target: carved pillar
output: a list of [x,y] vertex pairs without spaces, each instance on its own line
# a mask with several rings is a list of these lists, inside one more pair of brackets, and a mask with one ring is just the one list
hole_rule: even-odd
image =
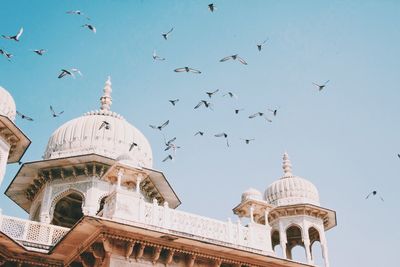
[[142,180],[143,176],[140,172],[137,176],[136,183],[136,193],[140,194],[140,184]]
[[323,242],[321,239],[321,247],[324,260],[324,263],[325,267],[329,267],[328,253],[328,249],[327,244],[325,239],[324,237]]
[[143,255],[144,253],[145,245],[144,245],[141,243],[139,243],[139,245],[136,255],[136,260],[140,259]]
[[222,263],[222,260],[220,259],[216,259],[215,261],[214,259],[213,266],[214,267],[220,267]]
[[174,254],[175,251],[173,250],[169,250],[166,258],[166,263],[165,263],[167,266],[172,263]]
[[102,264],[102,266],[106,267],[110,266],[111,254],[112,256],[113,249],[113,245],[111,241],[112,240],[106,239],[108,238],[103,238],[103,240],[104,256]]
[[135,243],[136,242],[127,242],[125,250],[125,257],[127,260],[130,256],[132,254]]
[[123,170],[121,169],[119,169],[117,175],[117,190],[118,190],[120,189],[123,176]]
[[156,264],[157,260],[159,259],[162,248],[160,247],[155,247],[153,251],[152,259],[151,259],[153,264]]
[[254,223],[254,206],[252,205],[250,205],[249,210],[250,215],[250,219],[251,223]]
[[282,224],[280,222],[279,227],[279,237],[280,243],[282,250],[283,258],[288,258],[288,256],[292,256],[287,254],[287,239],[286,232]]
[[189,267],[193,267],[195,262],[196,256],[197,255],[190,255],[188,256],[187,265]]
[[313,261],[312,257],[311,252],[310,240],[308,236],[308,230],[307,233],[303,240],[304,245],[306,253],[307,263],[311,265],[313,265]]

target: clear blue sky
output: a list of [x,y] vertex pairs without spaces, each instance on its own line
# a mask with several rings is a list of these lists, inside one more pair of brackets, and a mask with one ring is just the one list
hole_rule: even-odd
[[[318,187],[323,206],[337,211],[338,226],[327,233],[331,267],[362,266],[395,266],[400,238],[398,197],[400,159],[396,156],[400,151],[399,133],[400,93],[398,82],[400,63],[400,1],[215,1],[217,8],[215,14],[207,10],[208,1],[30,1],[2,0],[0,12],[0,34],[15,34],[22,25],[25,30],[19,43],[1,39],[0,47],[14,54],[12,63],[0,56],[0,85],[12,92],[19,110],[36,119],[33,123],[18,119],[16,123],[33,141],[23,161],[39,160],[43,154],[49,135],[61,124],[99,106],[99,100],[107,75],[111,74],[113,85],[113,110],[121,114],[143,132],[152,144],[156,168],[163,171],[183,202],[181,209],[199,214],[224,220],[233,216],[231,209],[240,201],[241,193],[251,186],[262,191],[282,174],[281,158],[285,149],[291,157],[294,173],[310,180]],[[182,146],[174,162],[161,163],[165,155],[162,136],[147,125],[160,123],[169,119],[171,124],[164,130],[169,137],[177,136],[177,144]],[[217,89],[234,92],[240,97],[236,100],[215,96],[214,111],[193,109],[199,100],[207,97],[204,92]],[[280,106],[277,116],[270,125],[261,119],[248,120],[247,115],[274,106]],[[84,18],[65,14],[67,10],[80,9],[88,15],[97,29],[97,35],[79,26],[87,22]],[[5,214],[26,217],[23,211],[5,197],[0,196],[1,206]],[[60,68],[80,68],[84,77],[57,79]],[[218,63],[223,56],[238,53],[250,63],[245,67],[237,62]],[[175,68],[189,65],[204,72],[200,75],[172,72]],[[18,170],[18,166],[8,166],[6,178],[1,186],[3,192]],[[211,135],[223,131],[229,134],[231,147],[227,148],[223,141]],[[56,120],[50,117],[49,104],[66,113]],[[365,196],[375,188],[386,201],[374,199],[365,200]],[[168,59],[164,62],[152,62],[152,49]],[[311,83],[331,80],[323,91],[319,92]],[[46,48],[49,52],[41,58],[28,49]],[[256,50],[256,43],[270,38],[261,53]],[[161,33],[175,28],[168,41],[162,40]],[[176,108],[169,105],[168,99],[180,98]],[[256,138],[254,143],[246,145],[239,138]],[[193,137],[196,130],[204,130],[206,137]],[[243,114],[233,114],[234,107],[244,108]]]

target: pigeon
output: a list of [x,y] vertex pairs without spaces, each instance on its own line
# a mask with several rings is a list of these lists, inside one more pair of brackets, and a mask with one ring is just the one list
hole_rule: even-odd
[[178,72],[191,72],[197,74],[201,74],[201,71],[188,67],[181,67],[183,68],[178,68],[173,71]]
[[173,138],[168,141],[165,141],[165,145],[167,146],[171,145],[175,140],[176,142],[176,137]]
[[255,113],[249,116],[249,117],[247,118],[252,119],[259,116],[264,117],[264,119],[268,121],[268,122],[272,122],[273,121],[268,118],[269,117],[263,116],[266,114],[262,112],[258,112],[256,113]]
[[217,90],[216,90],[212,92],[206,92],[206,93],[210,99],[214,94],[215,94],[220,91],[219,90],[218,88]]
[[174,29],[173,27],[170,29],[171,30],[166,33],[162,33],[162,37],[166,40],[168,39],[168,37]]
[[91,19],[83,14],[85,13],[81,12],[83,11],[78,10],[73,10],[65,12],[68,14],[77,15],[85,16],[88,21],[89,20]]
[[216,134],[213,136],[218,137],[224,137],[226,140],[227,147],[229,147],[228,135],[227,134],[223,132],[223,133]]
[[167,121],[163,123],[163,124],[159,126],[149,125],[151,128],[160,130],[160,131],[169,124],[169,120],[167,120]]
[[41,56],[46,52],[48,52],[44,49],[35,49],[37,50],[32,50],[33,52],[40,56]]
[[208,9],[212,12],[214,12],[214,11],[216,8],[214,4],[212,3],[208,5]]
[[256,139],[242,139],[240,140],[244,140],[247,145],[248,143],[249,145],[250,141],[254,141]]
[[138,144],[134,142],[132,142],[129,147],[129,152],[132,151],[133,148],[138,146]]
[[262,46],[269,40],[267,39],[265,40],[260,44],[257,44],[257,48],[259,52],[260,51],[262,50]]
[[234,60],[239,60],[239,62],[245,65],[247,65],[247,62],[242,58],[237,55],[239,54],[235,54],[235,55],[228,56],[221,59],[220,62],[224,62],[231,59]]
[[17,115],[21,117],[23,119],[25,119],[29,121],[33,121],[33,119],[32,118],[27,116],[23,114],[18,111],[16,111]]
[[5,50],[1,49],[0,50],[0,54],[4,55],[10,62],[12,60],[10,59],[14,56],[10,53],[7,53]]
[[199,135],[203,136],[204,134],[204,132],[200,131],[199,131],[195,133],[194,136]]
[[176,104],[179,100],[180,99],[176,99],[174,100],[168,100],[174,107]]
[[161,57],[156,54],[156,50],[154,50],[153,53],[152,58],[153,56],[153,60],[155,60],[164,61],[165,59],[166,58]]
[[64,111],[63,111],[56,113],[51,105],[50,104],[50,109],[53,117],[56,118],[54,117],[59,117],[60,115],[64,113]]
[[111,129],[110,128],[110,123],[106,121],[103,121],[99,128],[100,131],[102,128],[103,128],[107,130]]
[[212,107],[212,103],[206,101],[206,100],[202,100],[193,108],[196,109],[202,106],[203,105],[207,108],[211,108],[209,109],[213,110]]
[[176,137],[173,138],[166,142],[165,140],[165,143],[166,147],[164,151],[166,151],[172,148],[175,154],[176,150],[177,149],[181,147],[176,145],[172,142],[175,142],[176,141]]
[[[366,200],[367,199],[372,195],[373,196],[377,195],[377,191],[375,190],[373,191],[366,196]],[[382,201],[384,201],[384,199],[380,196],[379,196]]]
[[23,28],[21,27],[19,31],[16,35],[12,36],[8,36],[2,35],[3,38],[16,41],[18,42],[23,32]]
[[162,160],[162,162],[166,162],[168,160],[173,160],[172,154],[171,156],[170,153],[167,157]]
[[329,81],[328,79],[324,84],[320,85],[316,83],[312,83],[316,86],[317,86],[319,91],[322,91],[325,87]]
[[235,109],[234,111],[236,115],[237,114],[241,111],[244,109],[243,108],[239,109]]
[[237,95],[231,92],[229,92],[223,95],[224,96],[228,96],[232,98],[236,98],[237,99],[238,98]]
[[96,29],[93,25],[89,24],[85,24],[80,27],[85,27],[92,31],[94,33],[96,33]]
[[82,74],[78,69],[74,68],[70,70],[62,69],[61,72],[58,77],[60,79],[67,75],[69,75],[73,77],[74,79],[75,77],[74,73],[78,73],[81,77],[82,75]]

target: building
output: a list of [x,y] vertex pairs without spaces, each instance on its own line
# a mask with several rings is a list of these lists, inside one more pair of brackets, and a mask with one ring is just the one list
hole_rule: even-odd
[[[250,189],[242,194],[241,201],[232,211],[249,223],[221,221],[177,210],[181,202],[162,172],[152,169],[152,152],[150,144],[141,132],[129,123],[120,115],[111,111],[111,82],[109,78],[105,85],[100,110],[91,111],[62,125],[50,137],[42,160],[24,163],[4,193],[29,214],[29,221],[0,214],[0,265],[5,266],[211,266],[289,266],[296,267],[313,265],[312,244],[317,241],[321,242],[325,266],[329,266],[325,232],[336,225],[336,216],[334,211],[320,207],[318,191],[311,182],[293,175],[288,155],[284,154],[283,177],[269,186],[263,195],[255,189]],[[16,110],[14,101],[5,89],[0,88],[0,181],[4,175],[7,163],[18,162],[31,142],[14,123]],[[299,245],[305,248],[308,264],[290,261],[292,248]],[[280,245],[284,254],[282,258],[277,257],[273,249]]]

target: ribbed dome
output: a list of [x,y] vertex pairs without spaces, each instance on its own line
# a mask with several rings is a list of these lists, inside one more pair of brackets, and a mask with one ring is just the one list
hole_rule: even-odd
[[252,188],[250,188],[243,192],[241,197],[242,201],[242,202],[250,198],[253,199],[263,200],[262,199],[262,193],[256,189]]
[[[50,138],[44,155],[44,159],[50,159],[88,154],[93,153],[116,159],[122,155],[129,156],[132,162],[142,167],[152,168],[152,152],[150,144],[142,133],[128,122],[120,115],[109,110],[111,103],[111,82],[107,81],[105,89],[105,95],[101,98],[102,110],[89,112],[64,124],[55,131]],[[103,125],[104,121],[108,123],[108,126]],[[134,142],[137,145],[131,147]]]
[[16,112],[16,106],[13,98],[7,90],[0,86],[0,115],[2,115],[7,116],[10,120],[14,121],[15,120]]
[[285,173],[283,177],[273,183],[266,189],[265,194],[265,200],[271,204],[279,206],[287,205],[300,204],[309,204],[320,205],[319,200],[319,194],[317,188],[309,181],[300,177],[292,175],[291,170],[291,164],[289,160],[288,156],[285,152],[283,159],[284,159],[283,168]]

